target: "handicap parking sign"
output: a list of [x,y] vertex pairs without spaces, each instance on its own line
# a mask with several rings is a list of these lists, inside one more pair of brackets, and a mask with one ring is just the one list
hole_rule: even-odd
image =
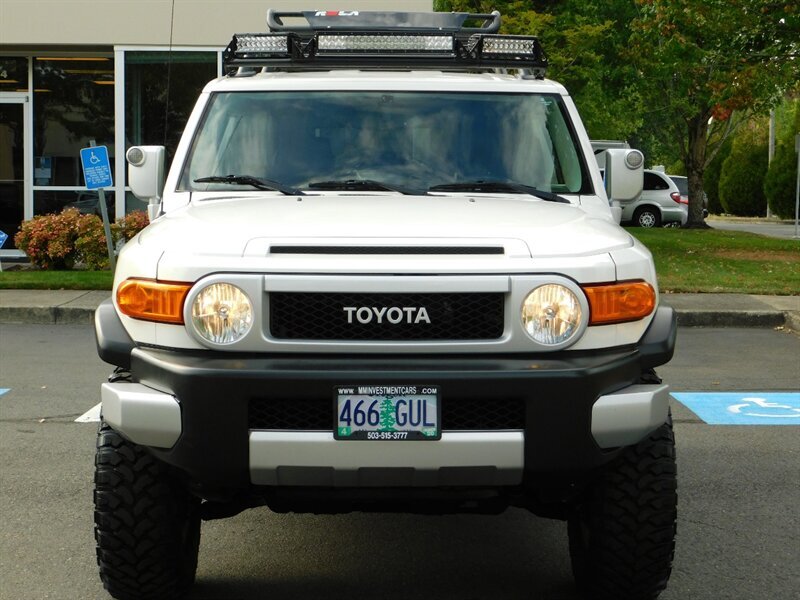
[[80,149],[81,162],[87,189],[90,190],[113,187],[110,163],[107,149],[104,145]]
[[0,230],[0,247],[1,249],[5,242],[8,238],[8,234]]

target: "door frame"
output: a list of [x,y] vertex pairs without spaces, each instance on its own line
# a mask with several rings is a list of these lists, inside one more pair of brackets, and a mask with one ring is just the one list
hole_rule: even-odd
[[[31,98],[28,92],[0,92],[0,104],[17,104],[22,106],[23,112],[23,188],[23,220],[30,220],[33,216],[33,165],[32,154],[33,136]],[[19,249],[0,249],[0,257],[23,257],[26,255]]]

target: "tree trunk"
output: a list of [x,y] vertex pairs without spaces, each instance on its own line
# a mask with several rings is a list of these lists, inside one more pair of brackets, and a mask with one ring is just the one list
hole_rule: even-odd
[[708,119],[704,112],[687,121],[688,133],[688,145],[685,158],[685,165],[688,182],[689,210],[688,221],[685,227],[692,228],[708,228],[703,216],[704,202],[703,181],[706,164],[706,157],[708,126]]

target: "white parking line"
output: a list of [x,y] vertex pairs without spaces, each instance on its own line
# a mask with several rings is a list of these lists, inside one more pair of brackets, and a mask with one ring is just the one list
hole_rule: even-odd
[[101,408],[102,404],[98,402],[98,404],[82,415],[75,420],[76,423],[84,423],[99,422],[100,418]]

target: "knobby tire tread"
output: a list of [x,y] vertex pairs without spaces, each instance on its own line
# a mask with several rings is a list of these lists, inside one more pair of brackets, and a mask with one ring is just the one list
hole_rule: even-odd
[[570,547],[576,579],[585,596],[592,600],[654,600],[665,588],[671,572],[674,554],[677,517],[677,484],[674,437],[670,420],[637,445],[625,450],[620,458],[605,470],[600,480],[593,485],[588,500],[581,508],[579,517],[573,517],[569,523]]
[[103,422],[98,433],[95,461],[95,536],[97,547],[97,560],[103,584],[111,595],[120,600],[151,600],[181,597],[194,582],[199,544],[200,523],[198,502],[185,492],[163,466],[142,447],[129,442]]

